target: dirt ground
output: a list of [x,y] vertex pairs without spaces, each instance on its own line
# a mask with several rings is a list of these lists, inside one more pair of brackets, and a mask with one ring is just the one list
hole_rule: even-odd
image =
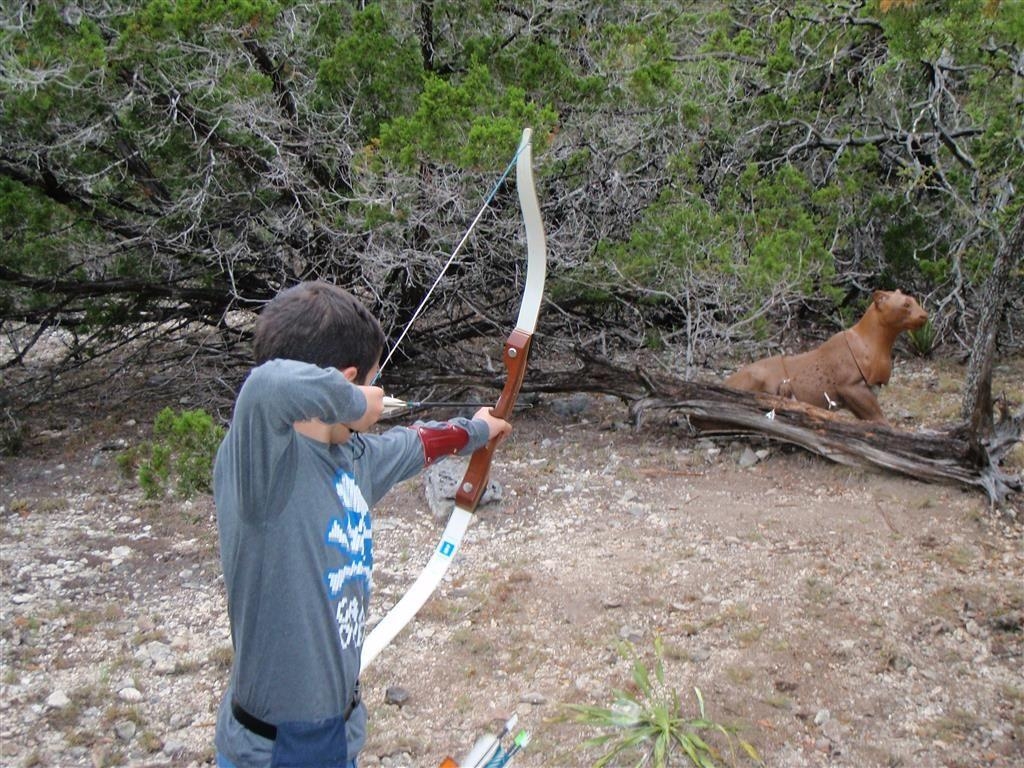
[[[363,677],[372,730],[360,766],[437,766],[445,755],[464,756],[478,736],[514,713],[533,739],[515,766],[591,766],[601,753],[584,742],[605,732],[566,721],[566,703],[610,707],[631,684],[632,654],[652,668],[656,637],[664,645],[665,697],[678,692],[685,717],[696,717],[695,687],[703,694],[708,716],[755,746],[767,767],[1024,766],[1024,502],[1018,497],[996,512],[979,491],[835,465],[803,451],[754,439],[694,441],[667,416],[633,429],[620,405],[591,397],[582,413],[561,416],[549,401],[515,415],[515,436],[499,449],[492,472],[504,498],[482,508],[442,589]],[[153,408],[110,413],[100,406],[50,409],[35,417],[19,456],[2,459],[0,499],[0,764],[14,766],[203,766],[212,764],[213,719],[231,658],[211,499],[148,501],[116,465],[117,452],[148,438]],[[380,614],[398,598],[425,562],[441,531],[418,479],[398,487],[375,512],[375,605]],[[939,426],[956,416],[962,370],[951,363],[903,360],[880,399],[888,415],[907,430]],[[997,370],[997,387],[1020,407],[1024,397],[1024,360]],[[1018,446],[1010,462],[1020,472],[1024,451]]]

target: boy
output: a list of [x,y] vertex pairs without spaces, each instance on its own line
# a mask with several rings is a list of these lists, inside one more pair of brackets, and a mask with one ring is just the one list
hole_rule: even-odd
[[214,470],[214,493],[234,655],[230,681],[218,714],[215,741],[219,768],[352,768],[365,739],[367,713],[359,698],[358,677],[373,563],[370,509],[388,489],[446,454],[467,453],[509,433],[511,426],[481,408],[473,418],[395,428],[378,435],[359,434],[376,423],[383,411],[383,389],[371,385],[386,341],[378,322],[346,291],[322,282],[306,282],[284,291],[262,310],[253,338],[256,364],[238,395],[231,426],[217,454]]

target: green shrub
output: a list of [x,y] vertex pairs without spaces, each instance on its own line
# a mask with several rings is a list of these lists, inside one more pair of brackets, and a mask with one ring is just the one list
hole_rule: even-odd
[[[579,705],[567,705],[576,723],[611,731],[587,740],[586,747],[597,746],[608,749],[594,764],[594,768],[612,765],[617,758],[633,755],[637,760],[636,765],[649,765],[655,768],[667,768],[687,762],[699,768],[714,768],[722,764],[735,765],[734,742],[738,743],[748,758],[756,765],[764,765],[754,746],[734,736],[734,730],[706,718],[703,696],[699,688],[693,688],[698,707],[698,717],[685,718],[678,692],[665,684],[662,641],[655,639],[656,660],[653,679],[647,666],[635,654],[631,676],[637,692],[616,691],[614,704],[608,708]],[[719,763],[725,758],[708,738],[725,738],[731,754],[727,763]]]
[[166,407],[156,417],[153,427],[153,440],[121,453],[118,458],[118,464],[127,474],[135,476],[146,497],[152,499],[165,495],[172,480],[178,497],[188,499],[198,493],[211,493],[213,459],[226,430],[214,423],[211,416],[203,410],[190,410],[177,413]]
[[910,346],[913,352],[920,357],[928,357],[935,349],[937,342],[937,333],[935,328],[930,319],[921,328],[908,331],[908,337]]

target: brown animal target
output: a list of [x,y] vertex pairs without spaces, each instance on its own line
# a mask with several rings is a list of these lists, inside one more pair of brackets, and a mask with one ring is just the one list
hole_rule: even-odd
[[860,419],[888,423],[876,398],[874,389],[889,382],[892,371],[892,348],[900,332],[922,328],[929,316],[914,298],[896,290],[874,292],[871,304],[860,320],[850,328],[835,334],[816,349],[792,356],[772,356],[747,365],[725,379],[725,385],[737,389],[787,397],[824,408],[846,408]]

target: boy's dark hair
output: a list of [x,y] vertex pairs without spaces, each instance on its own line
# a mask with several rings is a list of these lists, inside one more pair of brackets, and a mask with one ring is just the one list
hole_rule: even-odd
[[320,281],[300,283],[283,291],[265,306],[257,320],[254,337],[254,353],[257,366],[271,359],[281,358],[341,369],[353,366],[358,370],[358,383],[363,383],[373,366],[379,364],[387,340],[378,322],[356,298],[342,288]]

